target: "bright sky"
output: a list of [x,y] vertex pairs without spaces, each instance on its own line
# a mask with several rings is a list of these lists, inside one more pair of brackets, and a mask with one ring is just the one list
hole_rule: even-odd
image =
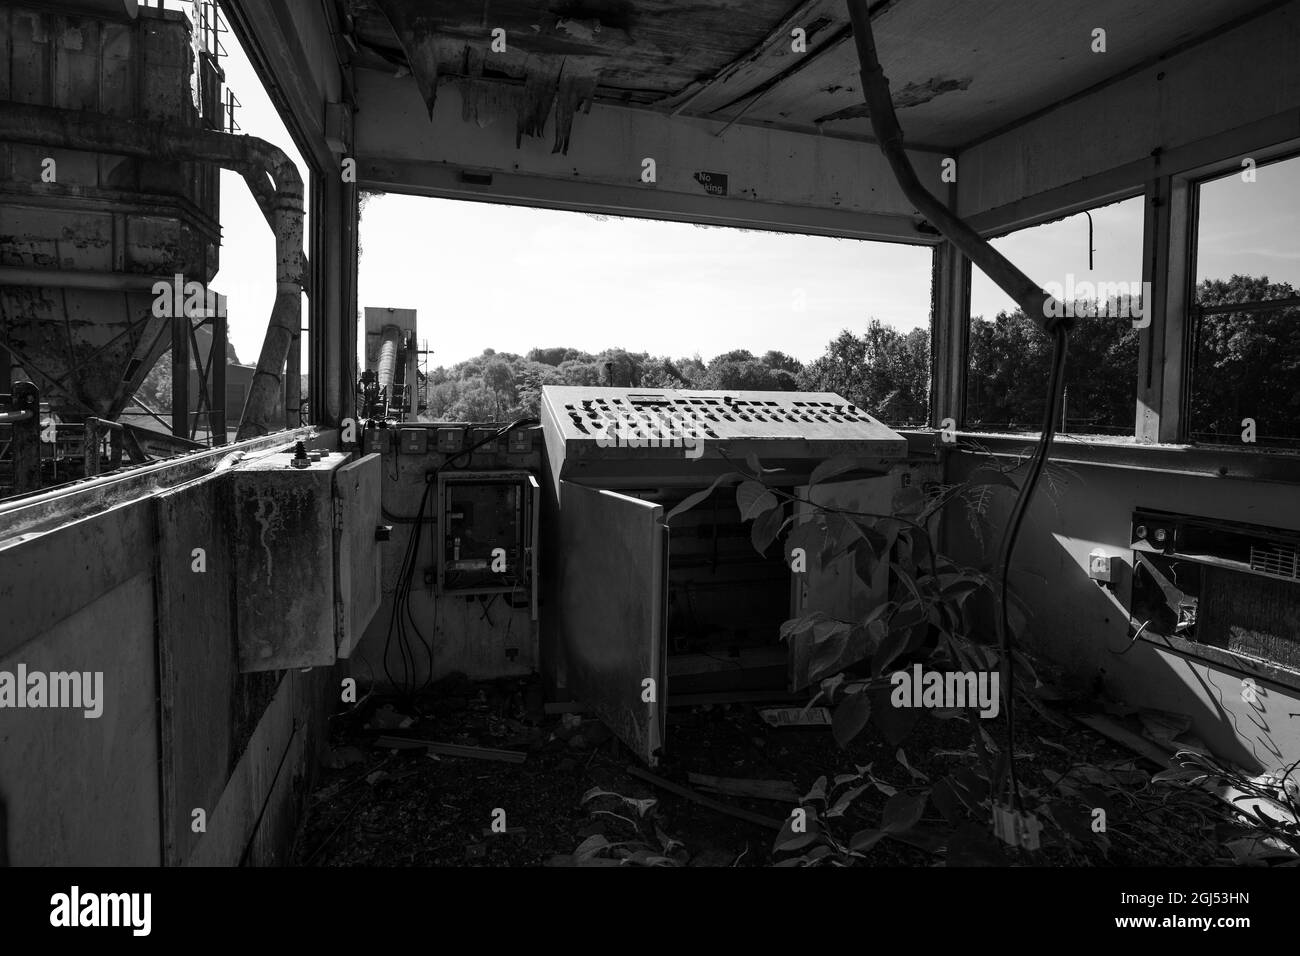
[[361,226],[360,294],[365,305],[417,308],[420,335],[428,339],[435,365],[450,364],[491,349],[523,353],[533,347],[570,346],[593,352],[614,346],[676,357],[698,354],[705,358],[740,347],[757,353],[776,348],[803,360],[816,359],[841,328],[861,329],[871,316],[906,330],[929,322],[931,256],[929,248],[620,218],[601,219],[583,214],[383,194],[366,205]]
[[[522,353],[533,347],[571,346],[593,352],[612,346],[678,357],[699,354],[706,359],[730,349],[781,350],[805,361],[815,359],[842,328],[860,331],[872,316],[904,330],[929,322],[931,252],[923,247],[750,231],[384,194],[367,202],[361,223],[360,307],[414,308],[434,365],[450,365],[490,349]],[[1199,275],[1226,276],[1234,272],[1257,273],[1263,256],[1271,280],[1300,283],[1300,160],[1258,168],[1255,184],[1234,175],[1203,189]],[[1041,283],[1075,281],[1141,283],[1142,201],[1140,197],[1093,211],[1095,271],[1089,272],[1087,220],[1082,214],[998,240],[994,244],[1032,278]],[[231,339],[244,363],[256,362],[274,296],[274,245],[270,231],[239,176],[222,173],[222,268],[212,287],[227,294]],[[227,34],[226,82],[243,104],[236,117],[244,131],[279,145],[307,170],[232,34]],[[972,278],[972,314],[991,317],[1012,303],[977,269]]]
[[[1089,270],[1088,219],[1082,214],[1034,227],[994,240],[993,245],[1032,279],[1040,284],[1055,283],[1065,289],[1083,282],[1132,283],[1135,292],[1141,288],[1143,202],[1141,196],[1091,211],[1093,230],[1093,270]],[[999,311],[1014,311],[1012,300],[977,268],[972,270],[971,293],[971,315],[992,319]]]

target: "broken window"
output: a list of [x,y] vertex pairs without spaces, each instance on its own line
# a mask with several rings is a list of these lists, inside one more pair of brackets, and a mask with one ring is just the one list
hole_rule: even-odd
[[1188,433],[1192,442],[1300,448],[1300,392],[1296,385],[1300,370],[1300,248],[1295,240],[1300,227],[1300,156],[1259,166],[1247,158],[1231,173],[1199,184],[1196,191],[1195,287],[1188,316]]
[[[1143,198],[1136,197],[996,238],[992,244],[1075,315],[1066,366],[1066,387],[1060,432],[1069,434],[1133,437],[1135,425],[1138,331],[1146,323],[1141,254],[1143,219]],[[1051,344],[1033,317],[1027,316],[983,273],[973,268],[967,363],[965,428],[996,432],[1038,431],[1041,427],[1051,360]]]

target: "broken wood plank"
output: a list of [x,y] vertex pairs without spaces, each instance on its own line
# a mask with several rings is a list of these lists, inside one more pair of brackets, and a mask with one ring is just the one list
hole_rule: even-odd
[[783,821],[767,817],[725,804],[681,785],[674,783],[636,766],[626,768],[630,774],[661,789],[690,800],[715,811],[741,819],[759,826],[778,831],[784,826]]
[[759,712],[763,720],[772,727],[801,727],[830,728],[831,718],[829,710],[824,707],[787,707],[783,708],[761,708]]
[[776,801],[797,806],[801,795],[793,783],[781,780],[732,778],[696,773],[688,773],[689,781],[707,791],[736,796]]
[[1115,720],[1105,715],[1095,714],[1086,715],[1072,714],[1074,720],[1112,740],[1129,748],[1145,758],[1159,765],[1163,769],[1169,769],[1172,765],[1172,754],[1165,751],[1150,740],[1125,728]]
[[521,752],[438,742],[405,737],[381,736],[376,741],[376,746],[387,749],[424,749],[431,753],[447,756],[454,756],[513,763],[524,763],[527,755]]

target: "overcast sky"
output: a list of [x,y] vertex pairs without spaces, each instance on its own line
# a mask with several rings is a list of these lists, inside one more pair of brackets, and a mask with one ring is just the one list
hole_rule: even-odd
[[[420,335],[434,351],[433,365],[448,365],[491,349],[522,353],[533,347],[570,346],[593,352],[612,346],[678,357],[699,354],[706,359],[729,349],[781,350],[805,361],[815,359],[842,328],[860,331],[872,316],[904,330],[929,322],[931,258],[929,248],[615,218],[478,203],[386,195],[371,198],[361,221],[360,306],[416,308]],[[1255,184],[1232,175],[1203,189],[1199,275],[1217,277],[1243,272],[1300,283],[1300,160],[1258,170]],[[1089,273],[1087,221],[1082,215],[996,240],[996,246],[1031,277],[1040,283],[1074,281],[1141,282],[1141,198],[1093,211],[1095,271]],[[227,294],[231,338],[243,362],[256,362],[274,296],[274,246],[270,231],[239,176],[222,173],[223,266],[212,287]],[[236,117],[245,131],[283,147],[306,168],[232,35],[227,36],[226,82],[243,104]],[[972,281],[972,314],[990,316],[1012,304],[978,269]]]

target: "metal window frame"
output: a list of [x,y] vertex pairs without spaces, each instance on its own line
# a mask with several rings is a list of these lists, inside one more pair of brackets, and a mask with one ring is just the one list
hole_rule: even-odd
[[[1266,311],[1300,304],[1300,297],[1255,301],[1205,309],[1198,307],[1195,301],[1196,278],[1199,258],[1200,190],[1203,185],[1241,171],[1243,158],[1255,160],[1256,168],[1292,160],[1300,161],[1300,139],[1292,139],[1247,152],[1238,152],[1170,177],[1176,202],[1170,203],[1170,214],[1175,219],[1177,244],[1170,243],[1171,266],[1169,286],[1173,289],[1177,280],[1177,296],[1172,295],[1164,316],[1168,330],[1166,336],[1166,363],[1166,379],[1160,440],[1202,448],[1236,448],[1222,443],[1193,441],[1189,415],[1193,386],[1191,371],[1196,321],[1199,316],[1244,311]],[[1298,448],[1269,448],[1267,453],[1300,455]],[[1180,253],[1176,269],[1171,257]]]

